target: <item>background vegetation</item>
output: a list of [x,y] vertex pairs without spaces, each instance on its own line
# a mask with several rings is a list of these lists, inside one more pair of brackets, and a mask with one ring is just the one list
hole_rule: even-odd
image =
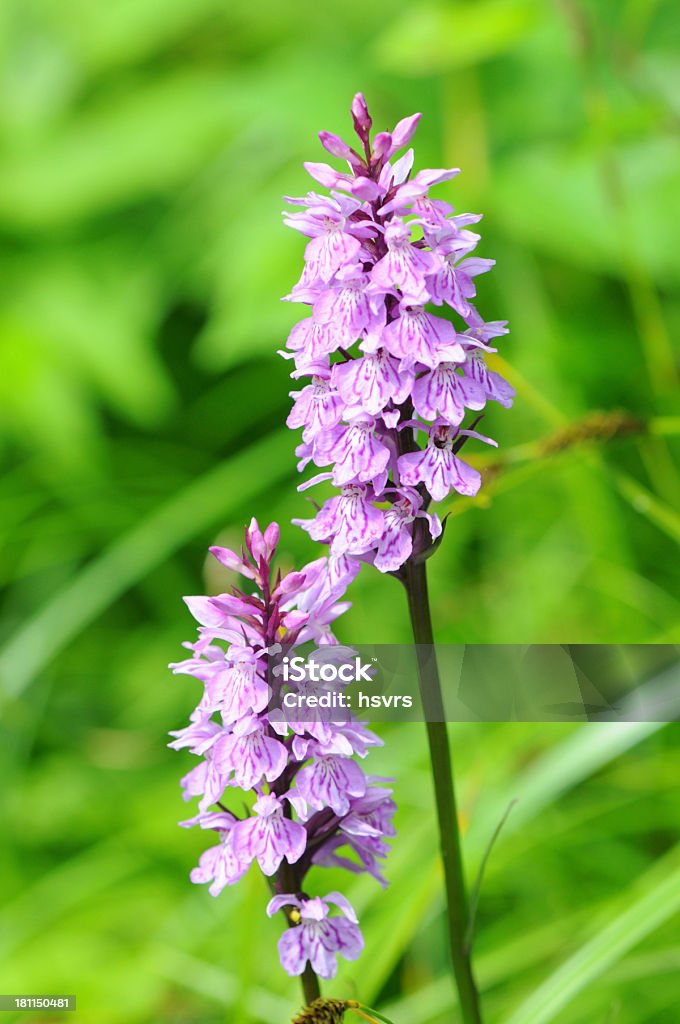
[[[191,760],[164,749],[166,729],[179,727],[193,704],[193,685],[166,672],[193,628],[179,595],[219,589],[223,580],[203,559],[209,542],[235,540],[250,514],[286,523],[306,507],[295,489],[293,437],[284,430],[289,369],[276,355],[297,312],[278,300],[300,273],[303,240],[280,225],[281,195],[305,189],[301,160],[321,158],[315,130],[347,131],[350,96],[363,88],[380,128],[417,109],[426,112],[416,140],[419,166],[458,165],[464,173],[439,191],[459,208],[484,211],[482,255],[497,257],[498,268],[480,283],[480,309],[488,319],[508,317],[513,331],[501,351],[519,395],[514,412],[490,411],[484,429],[502,443],[480,500],[458,502],[431,575],[439,640],[453,642],[678,642],[680,621],[678,563],[680,478],[671,453],[678,432],[677,363],[671,341],[680,321],[677,197],[680,192],[679,20],[673,0],[515,0],[247,3],[242,0],[6,0],[0,7],[0,231],[0,395],[4,600],[2,653],[0,989],[5,992],[75,992],[82,1022],[284,1022],[299,1003],[298,987],[277,966],[274,946],[280,925],[264,918],[265,885],[256,871],[216,901],[187,878],[205,839],[175,827],[185,813],[176,782]],[[680,1001],[678,738],[677,727],[503,724],[453,728],[471,871],[510,798],[519,799],[490,863],[480,911],[477,955],[489,1021],[516,1024],[672,1024]],[[400,1024],[455,1021],[454,996],[447,972],[431,796],[422,728],[391,726],[374,769],[395,775],[400,809],[387,895],[367,882],[318,875],[320,888],[342,883],[362,913],[368,952],[343,970],[332,992],[374,1002]],[[404,600],[395,581],[365,571],[355,586],[342,634],[348,642],[400,642],[408,637]],[[283,546],[291,563],[313,555],[305,534],[289,526]]]

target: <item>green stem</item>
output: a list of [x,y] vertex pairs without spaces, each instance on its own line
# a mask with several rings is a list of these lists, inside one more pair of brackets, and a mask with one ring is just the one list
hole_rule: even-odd
[[301,981],[303,989],[305,1001],[308,1007],[321,995],[318,977],[308,961],[301,977]]
[[416,645],[421,694],[430,750],[446,890],[449,944],[463,1024],[482,1024],[479,999],[466,940],[468,928],[468,904],[463,867],[452,763],[431,622],[425,562],[415,563],[409,560],[405,565],[405,584],[414,639]]

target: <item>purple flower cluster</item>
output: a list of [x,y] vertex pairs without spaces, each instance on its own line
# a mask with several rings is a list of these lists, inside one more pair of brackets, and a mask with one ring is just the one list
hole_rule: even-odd
[[[303,880],[312,865],[339,866],[369,873],[384,884],[379,865],[387,852],[386,837],[394,834],[391,823],[394,807],[390,790],[378,784],[387,781],[367,776],[354,757],[362,758],[381,740],[349,715],[341,721],[329,721],[319,714],[307,721],[291,722],[283,713],[282,694],[291,690],[279,671],[284,658],[307,641],[330,653],[341,652],[330,626],[349,605],[341,600],[352,571],[323,557],[282,577],[272,566],[280,531],[275,523],[262,532],[254,518],[245,534],[245,545],[240,553],[221,547],[210,548],[218,562],[248,579],[251,593],[232,585],[228,593],[213,597],[187,597],[185,601],[199,625],[198,641],[186,644],[191,657],[171,666],[175,672],[191,675],[203,684],[202,695],[187,727],[173,733],[173,749],[187,748],[201,760],[182,780],[185,799],[199,797],[198,815],[181,824],[214,831],[218,842],[203,853],[190,878],[197,883],[208,883],[212,896],[241,878],[255,860],[276,892],[267,911],[285,908],[289,929],[279,943],[282,966],[291,974],[302,974],[308,961],[324,979],[336,975],[336,953],[355,960],[364,945],[354,912],[346,898],[335,892],[322,899],[305,895]],[[252,807],[246,814],[228,808],[228,794],[236,789],[253,793]],[[305,678],[299,687],[307,692],[325,686]],[[329,902],[338,907],[342,916],[329,917]]]
[[[285,223],[308,237],[303,275],[286,299],[308,305],[312,312],[292,329],[284,356],[295,361],[294,378],[310,378],[300,391],[292,392],[295,403],[286,423],[292,428],[303,427],[299,466],[331,467],[300,487],[331,479],[340,493],[325,503],[313,520],[296,520],[316,540],[330,544],[331,557],[372,562],[382,572],[396,572],[412,554],[430,550],[443,529],[438,517],[427,512],[430,501],[442,501],[451,490],[474,496],[482,482],[479,472],[461,459],[458,452],[470,436],[494,445],[494,441],[462,425],[467,409],[479,414],[489,399],[510,407],[514,392],[505,380],[486,366],[484,354],[495,351],[489,342],[507,332],[506,321],[485,322],[473,306],[476,276],[489,270],[495,261],[472,256],[480,236],[469,229],[481,216],[455,213],[450,203],[429,197],[429,188],[456,176],[458,169],[422,170],[412,175],[413,149],[393,159],[412,139],[420,113],[404,119],[391,131],[370,136],[372,121],[361,93],[352,103],[353,124],[360,143],[356,151],[336,135],[320,132],[321,145],[333,156],[347,160],[349,171],[341,174],[326,163],[305,163],[311,177],[331,193],[286,199],[295,209],[285,215]],[[462,321],[461,330],[430,307],[450,307]]]

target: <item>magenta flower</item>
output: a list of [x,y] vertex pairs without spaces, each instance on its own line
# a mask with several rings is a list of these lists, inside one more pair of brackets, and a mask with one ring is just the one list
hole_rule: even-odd
[[[456,214],[450,202],[429,196],[430,189],[457,176],[458,168],[413,171],[413,149],[394,157],[413,137],[420,114],[403,119],[393,131],[370,136],[372,121],[361,93],[352,102],[352,119],[361,144],[356,149],[335,134],[320,132],[321,143],[331,156],[347,161],[348,169],[341,172],[324,163],[304,164],[313,179],[332,193],[325,198],[315,191],[292,201],[296,209],[285,221],[315,239],[306,249],[304,274],[287,299],[309,305],[313,312],[292,330],[286,355],[295,362],[294,376],[312,376],[312,383],[298,393],[288,424],[303,427],[300,465],[331,466],[330,475],[320,473],[310,484],[329,478],[342,490],[342,501],[329,500],[313,520],[296,520],[316,539],[332,543],[331,551],[373,563],[380,571],[398,574],[406,559],[430,554],[441,531],[433,517],[426,531],[418,526],[432,501],[442,501],[454,490],[466,495],[476,494],[481,482],[480,473],[457,456],[462,444],[481,436],[464,426],[467,413],[473,420],[491,399],[507,407],[513,400],[512,387],[485,363],[493,339],[508,332],[504,321],[485,322],[475,308],[477,277],[491,270],[495,261],[474,255],[481,236],[470,229],[481,219],[478,214]],[[392,501],[392,509],[381,509],[381,522],[367,510],[367,503]],[[363,485],[372,488],[359,496],[347,489]],[[418,447],[418,430],[429,438],[425,447]]]
[[[305,899],[292,895],[278,894],[268,904],[267,911],[270,916],[286,906],[295,908],[293,915],[299,922],[288,929],[279,940],[279,952],[282,965],[289,974],[293,976],[302,974],[308,961],[312,968],[322,979],[333,979],[337,973],[337,954],[349,960],[356,960],[361,953],[364,944],[357,922],[357,917],[350,903],[339,893],[333,892],[322,898]],[[331,918],[329,904],[337,906],[343,916]]]

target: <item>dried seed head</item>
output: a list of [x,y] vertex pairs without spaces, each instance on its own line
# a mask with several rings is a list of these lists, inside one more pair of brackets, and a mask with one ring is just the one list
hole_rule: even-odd
[[293,1019],[292,1024],[343,1024],[345,1012],[352,1004],[348,1001],[325,998],[318,998],[312,1004],[304,1009]]

